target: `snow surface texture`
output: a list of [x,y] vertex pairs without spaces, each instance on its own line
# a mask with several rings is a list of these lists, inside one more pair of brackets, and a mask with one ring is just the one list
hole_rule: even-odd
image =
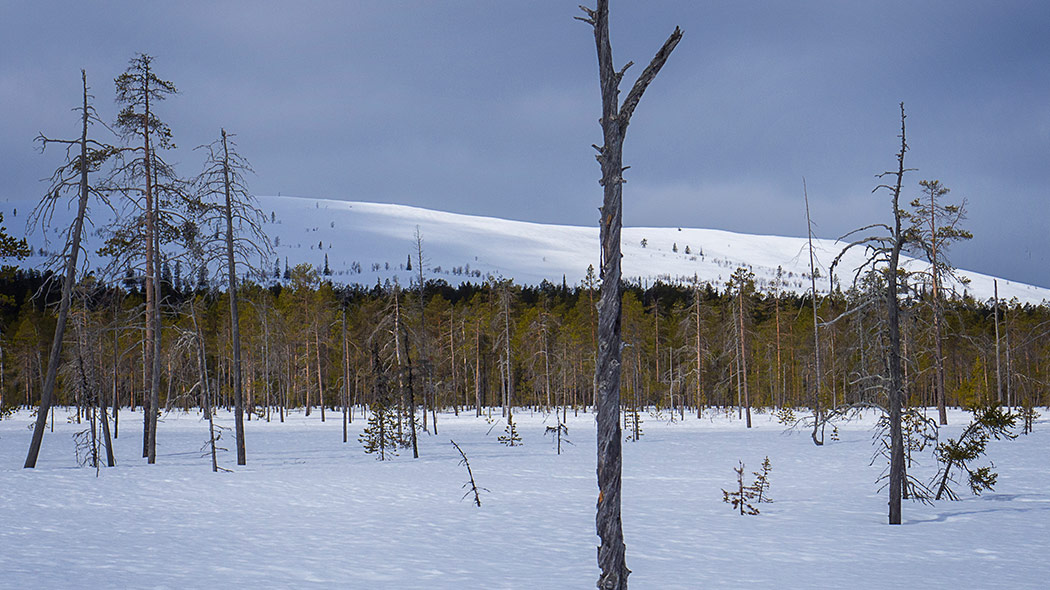
[[[450,213],[400,205],[281,196],[257,197],[266,219],[263,229],[276,244],[274,258],[260,263],[268,279],[273,280],[275,262],[281,275],[285,267],[307,262],[320,272],[327,256],[333,282],[372,285],[397,278],[404,286],[418,279],[416,229],[423,239],[425,279],[440,278],[454,285],[464,282],[482,283],[490,277],[512,278],[519,284],[539,284],[543,279],[560,285],[563,279],[571,286],[579,285],[590,265],[599,270],[598,227],[551,225]],[[773,292],[778,267],[782,268],[781,291],[804,293],[810,289],[808,246],[805,238],[754,235],[707,229],[626,227],[622,230],[623,277],[648,285],[656,281],[689,283],[694,277],[720,290],[739,266],[753,270],[759,290]],[[1050,289],[999,279],[999,298],[1035,304],[1050,300]],[[834,240],[814,239],[814,248],[818,262],[818,291],[829,290],[828,267],[845,244]],[[993,298],[993,277],[962,270],[970,285],[954,285],[958,294],[968,293],[983,301]],[[851,283],[854,270],[864,262],[864,250],[855,247],[835,271],[843,288]],[[9,227],[16,232],[34,203],[0,203]],[[33,249],[57,250],[53,235],[48,245],[36,232],[28,234]],[[63,227],[71,211],[56,211],[56,226]],[[41,265],[45,259],[36,255],[22,264]],[[93,235],[88,250],[94,251],[101,239]],[[912,260],[910,267],[917,270],[926,266]],[[94,269],[100,262],[96,260],[87,264]],[[21,217],[11,218],[16,207]],[[412,271],[406,268],[411,257]]]
[[[200,452],[208,427],[196,414],[167,413],[158,426],[158,464],[149,467],[141,457],[141,414],[122,411],[116,468],[77,468],[70,435],[84,426],[67,423],[68,409],[55,411],[55,432],[47,432],[37,470],[22,470],[32,417],[24,411],[0,422],[0,588],[156,588],[549,589],[592,588],[596,579],[594,517],[596,490],[593,417],[569,415],[569,445],[559,457],[544,429],[554,418],[522,410],[514,415],[525,445],[511,449],[496,442],[504,427],[496,408],[493,424],[471,415],[439,415],[439,436],[421,435],[419,461],[404,452],[393,461],[377,462],[355,441],[363,421],[356,415],[349,444],[343,444],[339,416],[291,414],[285,424],[252,420],[247,426],[248,467],[237,468],[230,452],[219,459],[233,473],[214,473]],[[624,445],[624,526],[632,589],[759,588],[1045,588],[1050,575],[1050,471],[1046,470],[1045,449],[1050,447],[1050,421],[1038,420],[1033,434],[990,444],[988,456],[1001,474],[994,493],[929,506],[906,501],[903,526],[886,525],[886,494],[875,491],[881,465],[870,466],[872,418],[840,425],[840,439],[815,448],[806,432],[788,432],[768,414],[757,415],[750,431],[731,413],[669,424],[667,415],[643,414],[643,439]],[[734,467],[743,460],[746,475],[758,470],[765,455],[772,461],[770,504],[761,504],[759,516],[741,516],[722,500],[721,489],[735,485]],[[483,494],[481,509],[462,497],[467,475],[449,438],[464,449]],[[956,410],[941,436],[957,436],[968,416]],[[927,479],[936,470],[929,452],[910,471]]]

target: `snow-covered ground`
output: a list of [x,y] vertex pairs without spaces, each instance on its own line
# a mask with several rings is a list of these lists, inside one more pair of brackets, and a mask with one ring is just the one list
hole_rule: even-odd
[[[594,517],[596,495],[593,417],[569,415],[569,445],[559,457],[543,430],[554,418],[521,410],[515,414],[524,446],[509,448],[496,441],[504,423],[466,415],[439,415],[439,436],[422,434],[418,461],[405,452],[393,461],[376,462],[356,440],[363,422],[358,415],[351,427],[351,443],[342,444],[340,417],[292,414],[285,423],[252,420],[247,426],[248,467],[238,468],[228,452],[219,459],[232,473],[214,473],[199,451],[206,438],[206,425],[197,414],[167,413],[159,424],[157,465],[141,459],[141,414],[122,412],[116,468],[76,468],[71,435],[83,426],[67,423],[67,409],[58,409],[36,470],[21,469],[30,436],[28,411],[0,421],[0,588],[159,588],[547,589],[592,588],[596,579]],[[1050,475],[1045,458],[1050,442],[1050,422],[1040,419],[1033,434],[990,444],[989,457],[1001,475],[994,492],[930,506],[906,502],[902,527],[886,525],[886,496],[875,489],[881,465],[870,466],[872,419],[840,425],[840,440],[815,448],[807,433],[788,432],[769,414],[758,415],[750,432],[733,414],[669,423],[666,416],[643,415],[643,439],[624,445],[624,524],[631,589],[763,588],[1045,588],[1050,575]],[[772,503],[761,505],[759,516],[740,516],[722,500],[721,489],[733,486],[738,459],[754,472],[766,455],[772,460]],[[461,498],[467,475],[448,439],[455,439],[467,454],[483,494],[481,509]],[[955,411],[942,435],[957,435],[967,416]],[[931,476],[936,468],[926,455],[911,473]]]

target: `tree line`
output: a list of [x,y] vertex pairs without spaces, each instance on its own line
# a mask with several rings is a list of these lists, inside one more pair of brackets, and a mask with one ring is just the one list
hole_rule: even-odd
[[[573,286],[549,283],[526,287],[507,280],[451,286],[443,281],[370,287],[332,284],[308,264],[293,267],[289,282],[267,286],[249,282],[237,287],[246,419],[281,420],[292,410],[326,419],[360,419],[376,403],[385,404],[426,431],[436,430],[440,412],[507,413],[516,408],[585,412],[594,410],[598,288],[592,278]],[[784,291],[760,292],[745,268],[720,288],[699,284],[624,284],[621,404],[627,420],[653,413],[669,420],[723,411],[743,417],[751,412],[885,405],[885,311],[863,304],[867,296],[861,289],[838,290],[816,301],[822,375],[816,375],[811,296]],[[935,313],[943,307],[942,344],[946,401],[951,407],[992,403],[1029,408],[1047,404],[1050,311],[1044,306],[1006,302],[953,298],[934,306],[929,289],[910,289],[901,301],[901,341],[905,404],[911,407],[936,406],[938,381]],[[144,284],[106,284],[89,276],[76,285],[56,385],[56,402],[83,410],[103,399],[113,414],[150,403]],[[213,393],[214,405],[235,408],[235,351],[228,289],[182,287],[160,281],[161,324],[159,409],[203,409],[205,388]],[[40,272],[17,270],[2,280],[4,306],[0,385],[5,409],[38,406],[48,351],[52,348],[59,294]],[[80,364],[88,369],[86,388],[78,385]]]

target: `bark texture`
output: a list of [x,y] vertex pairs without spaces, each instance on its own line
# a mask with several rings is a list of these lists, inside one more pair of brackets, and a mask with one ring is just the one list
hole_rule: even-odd
[[599,490],[596,515],[596,529],[601,543],[598,549],[599,578],[596,587],[605,590],[626,589],[629,570],[626,565],[621,518],[621,452],[622,438],[620,424],[621,330],[621,238],[622,216],[622,149],[625,133],[634,110],[646,89],[662,67],[681,38],[682,32],[677,27],[638,79],[621,105],[619,98],[619,83],[631,62],[618,71],[614,68],[609,34],[608,0],[598,0],[596,10],[581,7],[586,16],[577,18],[592,25],[596,43],[602,99],[602,125],[604,145],[596,148],[602,171],[604,194],[600,223],[600,237],[602,258],[598,329],[597,390],[597,477]]

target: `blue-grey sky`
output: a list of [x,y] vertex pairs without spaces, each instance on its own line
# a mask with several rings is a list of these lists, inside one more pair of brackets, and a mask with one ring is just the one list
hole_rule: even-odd
[[[86,68],[98,111],[108,121],[115,116],[113,80],[137,51],[154,55],[156,72],[178,86],[180,93],[157,107],[181,147],[168,157],[185,176],[197,173],[202,155],[189,148],[215,140],[221,126],[237,134],[241,152],[257,169],[250,186],[256,192],[398,203],[533,221],[594,226],[601,196],[592,143],[600,142],[598,85],[592,31],[576,17],[580,0],[480,1],[347,0],[324,2],[65,2],[0,0],[0,200],[40,196],[59,155],[34,151],[36,133],[75,136],[80,68]],[[805,235],[801,178],[806,178],[818,235],[834,238],[857,226],[888,220],[887,196],[871,193],[877,173],[894,168],[899,133],[898,102],[906,102],[910,149],[906,199],[917,196],[919,179],[939,179],[952,190],[950,198],[967,200],[972,242],[954,247],[952,261],[962,267],[1050,287],[1050,3],[1043,1],[758,1],[612,0],[611,30],[616,63],[638,62],[625,76],[624,91],[677,24],[686,35],[636,111],[626,142],[625,224],[706,227],[754,233]]]

